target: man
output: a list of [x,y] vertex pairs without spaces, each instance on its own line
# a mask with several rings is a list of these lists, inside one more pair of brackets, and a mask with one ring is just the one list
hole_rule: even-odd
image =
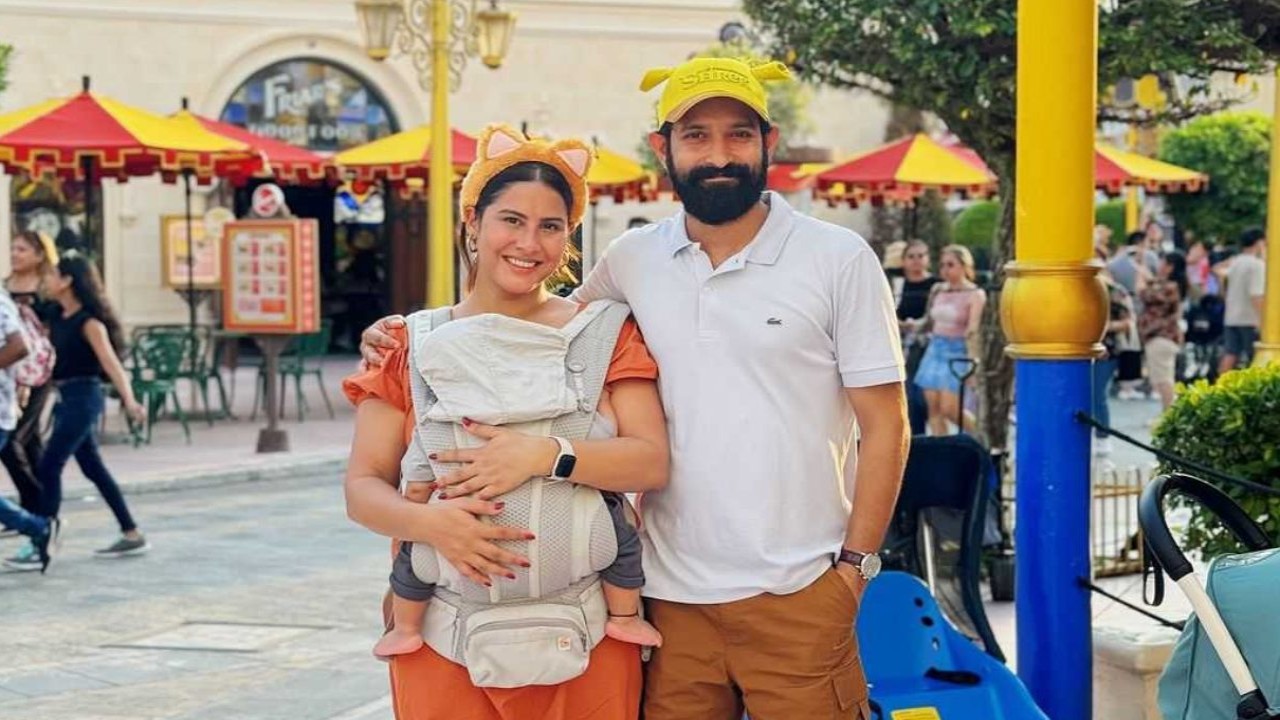
[[[762,81],[788,77],[781,63],[752,68],[738,60],[701,58],[647,74],[642,90],[666,82],[650,144],[667,169],[685,210],[661,222],[630,231],[613,243],[574,297],[584,302],[606,297],[628,301],[656,360],[671,443],[671,484],[644,499],[646,587],[648,616],[665,638],[646,669],[646,720],[738,720],[745,709],[754,720],[870,717],[866,684],[852,630],[864,586],[878,571],[878,551],[895,505],[908,445],[901,356],[893,299],[874,251],[856,234],[797,213],[777,194],[764,192],[768,161],[779,137],[770,120]],[[366,332],[367,345],[389,344],[376,327]],[[367,360],[378,363],[377,352],[365,346]],[[861,435],[854,448],[854,417]]]
[[[18,411],[16,388],[11,366],[26,357],[29,350],[23,337],[19,311],[7,292],[0,291],[0,338],[4,338],[0,350],[0,449],[6,444],[17,423]],[[30,513],[6,498],[0,497],[0,524],[3,528],[29,537],[37,553],[31,559],[7,559],[4,564],[12,570],[46,570],[50,561],[50,554],[56,542],[60,524],[56,518],[47,518]]]
[[1265,233],[1260,228],[1252,228],[1244,231],[1241,238],[1239,255],[1231,261],[1226,277],[1224,352],[1219,365],[1219,376],[1240,365],[1248,366],[1253,356],[1254,345],[1258,341],[1264,301],[1266,275],[1264,258],[1266,245]]
[[1113,231],[1110,226],[1103,223],[1096,223],[1093,232],[1093,244],[1095,256],[1100,259],[1105,263],[1110,256],[1111,241],[1113,236]]

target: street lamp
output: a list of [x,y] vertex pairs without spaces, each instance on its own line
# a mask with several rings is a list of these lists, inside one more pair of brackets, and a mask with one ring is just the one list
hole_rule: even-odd
[[452,142],[448,112],[448,93],[458,86],[468,57],[478,55],[485,66],[496,69],[502,64],[510,43],[516,19],[515,14],[500,10],[496,0],[490,0],[487,10],[479,8],[476,0],[354,0],[366,51],[371,60],[382,61],[389,57],[394,46],[412,57],[422,88],[431,92],[431,129],[429,171],[429,218],[427,303],[430,308],[454,303],[453,196]]

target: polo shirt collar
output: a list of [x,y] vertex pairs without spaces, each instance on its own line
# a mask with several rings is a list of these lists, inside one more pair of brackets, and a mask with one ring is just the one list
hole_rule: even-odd
[[[778,193],[766,190],[765,199],[769,211],[765,221],[754,239],[745,247],[746,261],[766,265],[776,264],[790,234],[795,220],[795,211]],[[688,235],[685,210],[680,210],[674,218],[672,230],[667,239],[669,251],[673,256],[693,243]]]

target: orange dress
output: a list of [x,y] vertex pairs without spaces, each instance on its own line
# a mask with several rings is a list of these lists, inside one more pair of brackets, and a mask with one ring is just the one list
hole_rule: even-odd
[[[517,688],[476,688],[471,682],[467,669],[444,658],[426,646],[414,654],[398,656],[390,662],[390,679],[396,720],[636,720],[639,715],[642,681],[638,646],[605,638],[592,652],[586,673],[560,685]],[[363,370],[343,380],[344,393],[354,405],[370,397],[385,401],[406,413],[404,429],[406,444],[413,432],[405,330],[392,331],[402,348],[388,354],[382,367]],[[656,379],[658,370],[633,319],[627,321],[621,329],[606,377],[606,385],[624,379]]]

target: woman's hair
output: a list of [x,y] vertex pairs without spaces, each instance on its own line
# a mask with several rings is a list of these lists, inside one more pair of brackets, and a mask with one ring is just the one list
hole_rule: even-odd
[[[16,232],[12,240],[23,242],[32,248],[40,260],[38,272],[41,277],[57,263],[56,247],[52,242],[45,243],[46,238],[42,238],[38,232],[29,230]],[[50,253],[51,247],[55,253],[51,258]]]
[[58,274],[71,279],[71,289],[76,298],[91,317],[100,321],[106,326],[112,346],[117,352],[121,352],[124,346],[121,326],[105,296],[99,274],[94,264],[85,255],[65,255],[57,264]]
[[1169,280],[1174,282],[1177,285],[1181,299],[1188,297],[1188,278],[1186,258],[1181,252],[1173,251],[1168,253],[1164,256],[1164,260],[1170,265],[1170,271]]
[[944,257],[950,255],[956,259],[961,265],[964,270],[965,277],[971,281],[975,281],[976,275],[975,262],[971,252],[966,246],[953,244],[943,248],[940,255]]
[[[567,216],[574,203],[574,193],[565,177],[554,167],[543,162],[529,161],[513,165],[494,176],[482,189],[477,199],[474,212],[477,226],[488,207],[493,204],[508,187],[516,183],[539,182],[556,192],[564,202]],[[562,283],[576,283],[577,279],[570,268],[571,263],[578,259],[578,251],[571,241],[567,241],[566,248],[561,264],[546,280],[546,285],[550,287]],[[457,241],[458,252],[467,271],[467,291],[474,290],[477,267],[476,259],[468,247],[466,223],[461,223]],[[574,229],[566,228],[567,234],[571,237]]]

